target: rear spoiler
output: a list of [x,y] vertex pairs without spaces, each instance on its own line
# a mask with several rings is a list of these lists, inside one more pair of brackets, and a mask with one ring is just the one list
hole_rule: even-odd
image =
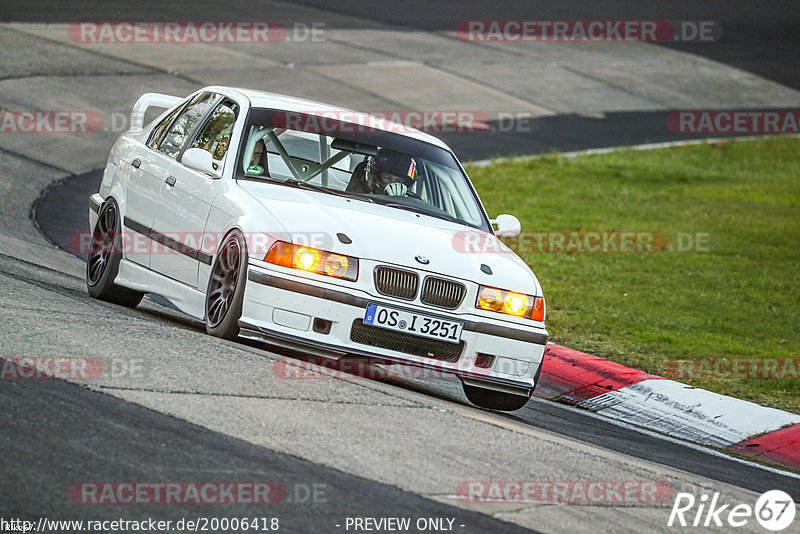
[[135,104],[131,112],[130,129],[137,132],[143,128],[144,117],[147,111],[151,107],[156,107],[168,109],[174,106],[183,100],[183,98],[164,94],[154,93],[146,93],[139,98]]

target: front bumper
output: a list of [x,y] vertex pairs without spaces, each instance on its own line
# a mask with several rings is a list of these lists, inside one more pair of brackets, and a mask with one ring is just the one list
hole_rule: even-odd
[[[547,340],[547,333],[543,329],[511,327],[476,315],[460,314],[447,315],[443,310],[394,301],[390,298],[374,296],[360,290],[325,284],[273,271],[250,264],[240,325],[241,336],[329,357],[363,356],[395,363],[409,364],[454,373],[466,383],[505,392],[526,395],[535,387]],[[382,346],[353,341],[354,328],[359,330],[363,342],[364,326],[354,324],[363,319],[369,303],[399,308],[409,308],[417,312],[463,322],[461,356],[444,358],[431,352],[432,358]],[[483,368],[476,365],[478,354],[494,356],[491,367]],[[314,331],[315,318],[330,322],[328,332]],[[382,328],[366,326],[379,336],[393,337]],[[445,342],[431,340],[434,345]]]

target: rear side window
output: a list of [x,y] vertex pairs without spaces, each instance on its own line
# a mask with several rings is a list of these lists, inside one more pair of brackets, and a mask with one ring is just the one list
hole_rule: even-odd
[[182,109],[181,106],[167,116],[154,130],[148,143],[149,148],[157,149],[164,137],[169,127]]
[[190,148],[200,148],[211,153],[214,160],[221,161],[226,155],[229,145],[231,136],[238,112],[238,106],[229,100],[225,100],[212,112],[193,143]]
[[202,93],[194,98],[186,107],[169,128],[166,134],[159,145],[158,150],[172,158],[177,158],[181,151],[193,132],[198,123],[206,114],[219,100],[222,96],[212,93]]

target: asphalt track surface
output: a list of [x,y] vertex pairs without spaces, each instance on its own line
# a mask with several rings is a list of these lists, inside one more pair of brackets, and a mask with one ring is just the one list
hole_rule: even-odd
[[368,0],[351,0],[341,6],[320,0],[300,0],[298,3],[361,16],[373,20],[430,30],[451,30],[462,20],[504,19],[569,20],[575,19],[626,20],[702,20],[718,22],[721,26],[723,39],[710,43],[664,43],[664,45],[726,63],[795,88],[800,88],[800,34],[796,31],[800,20],[800,9],[795,1],[787,0],[744,2],[660,1],[616,0],[605,1],[575,0],[557,2],[518,0],[511,0],[495,3],[472,0],[433,3],[422,0],[403,1],[403,9],[383,9],[381,3]]
[[[534,398],[522,409],[512,413],[508,417],[542,429],[679,469],[760,492],[779,487],[800,501],[800,479],[765,470],[721,456],[711,455],[703,450],[620,426],[596,417],[552,403]],[[102,175],[102,171],[94,171],[56,184],[42,197],[35,210],[37,221],[44,234],[63,250],[75,254],[70,236],[77,232],[85,231],[85,215],[82,209],[89,195],[97,191]],[[460,383],[443,384],[439,381],[393,380],[396,385],[459,402],[461,398]],[[201,331],[202,325],[198,322],[194,327]]]
[[[142,520],[151,517],[166,521],[209,516],[234,518],[279,517],[281,530],[292,532],[334,531],[348,517],[396,516],[399,510],[413,511],[419,517],[451,517],[456,525],[468,525],[476,532],[529,532],[523,528],[496,520],[483,514],[446,506],[397,488],[360,478],[288,455],[270,451],[103,394],[87,390],[68,382],[44,380],[8,381],[0,381],[0,401],[5,408],[0,413],[0,422],[5,433],[16,436],[12,443],[5,443],[0,466],[4,475],[4,485],[17,488],[14,497],[3,495],[3,515],[36,522],[45,511],[52,519],[80,519],[88,514],[92,520]],[[75,480],[112,480],[210,482],[278,482],[286,488],[286,500],[273,504],[214,504],[213,513],[205,512],[192,504],[168,505],[137,505],[133,514],[121,506],[88,506],[63,499]],[[86,461],[86,450],[96,451],[89,465]]]
[[[289,531],[310,532],[328,527],[345,516],[390,516],[413,509],[416,516],[450,516],[476,527],[476,532],[517,532],[525,529],[426,499],[399,489],[351,475],[286,454],[271,451],[70,383],[55,381],[0,381],[2,440],[2,513],[32,519],[45,511],[61,518],[115,518],[121,514],[118,508],[76,506],[62,499],[67,487],[76,480],[190,480],[248,480],[279,479],[287,486],[318,481],[336,489],[325,503],[303,506],[299,513],[291,513],[292,502],[274,506],[274,511]],[[726,42],[717,46],[667,45],[723,61],[792,87],[800,87],[800,36],[795,2],[766,2],[728,8],[722,15],[705,2],[668,3],[605,2],[601,5],[585,2],[536,3],[536,18],[586,18],[711,19],[720,21],[726,30]],[[779,487],[800,501],[800,480],[635,431],[544,401],[534,400],[521,410],[505,417],[596,445],[760,492]],[[499,156],[674,140],[679,138],[664,131],[665,112],[647,113],[610,113],[601,118],[567,115],[538,119],[528,134],[516,131],[488,136],[444,136],[464,161]],[[0,20],[9,21],[125,20],[146,18],[150,9],[161,20],[184,19],[189,7],[197,19],[251,19],[250,2],[226,2],[230,16],[220,17],[218,10],[191,2],[141,2],[119,5],[88,2],[5,2],[0,7]],[[341,6],[309,1],[300,3],[417,28],[448,29],[466,18],[531,18],[532,2],[507,2],[500,6],[485,7],[481,2],[405,2],[402,9],[382,9],[377,3],[354,1]],[[96,172],[70,178],[50,188],[35,208],[36,221],[49,239],[66,250],[66,238],[73,232],[86,230],[86,196],[97,189],[100,175]],[[457,384],[398,381],[396,386],[451,400],[461,399]],[[157,515],[161,519],[199,515],[192,507],[135,508],[137,516]],[[215,509],[213,514],[231,516],[251,512],[242,508]],[[94,451],[90,467],[85,462],[85,451]],[[54,282],[52,291],[65,291]]]
[[[721,24],[724,38],[712,43],[668,43],[664,45],[717,60],[795,88],[800,88],[800,9],[794,0],[779,0],[743,2],[709,2],[701,0],[668,1],[608,0],[604,1],[572,0],[558,2],[522,0],[508,0],[501,2],[487,2],[480,0],[455,0],[432,2],[425,0],[407,0],[387,10],[386,3],[369,0],[349,0],[345,2],[331,2],[324,0],[299,0],[286,3],[317,7],[328,12],[352,15],[365,19],[395,24],[411,29],[434,30],[452,30],[460,21],[474,19],[532,19],[545,20],[560,19],[643,20],[712,20]],[[90,0],[59,1],[55,0],[5,0],[0,7],[0,22],[65,22],[79,20],[144,20],[186,20],[186,13],[191,13],[199,20],[251,20],[255,11],[253,2],[246,0],[225,1],[224,16],[220,14],[219,4],[184,0],[165,2],[150,0],[131,2],[98,2]]]
[[[800,88],[800,8],[793,0],[760,1],[727,5],[700,1],[669,2],[609,1],[532,2],[525,0],[491,3],[478,0],[434,2],[411,0],[394,9],[386,9],[384,3],[365,0],[352,0],[345,2],[327,2],[323,0],[301,0],[287,3],[319,8],[325,12],[356,16],[363,20],[397,25],[411,30],[452,31],[460,21],[475,19],[525,19],[694,20],[710,20],[721,25],[724,37],[714,42],[658,43],[663,46],[716,60],[759,75],[793,88]],[[551,151],[565,151],[686,140],[686,134],[674,133],[664,127],[668,112],[611,112],[596,116],[568,114],[524,120],[490,121],[489,135],[478,133],[440,134],[463,161],[541,153]],[[225,16],[221,17],[217,9],[204,3],[182,1],[170,2],[100,3],[89,0],[67,2],[8,0],[0,6],[0,21],[27,22],[66,22],[78,20],[118,21],[129,20],[185,20],[188,11],[198,20],[250,20],[254,15],[252,2],[237,0],[226,2]],[[694,134],[692,138],[727,138],[736,134]],[[342,27],[342,21],[336,21],[330,27]],[[259,13],[260,17],[269,18],[269,11]]]

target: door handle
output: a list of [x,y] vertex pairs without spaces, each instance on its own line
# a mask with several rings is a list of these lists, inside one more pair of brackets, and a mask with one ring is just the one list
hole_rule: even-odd
[[132,161],[132,166],[137,169],[140,168],[141,162],[141,160],[137,158]]
[[173,176],[168,176],[165,181],[167,185],[171,187],[174,186],[176,182],[176,178]]

